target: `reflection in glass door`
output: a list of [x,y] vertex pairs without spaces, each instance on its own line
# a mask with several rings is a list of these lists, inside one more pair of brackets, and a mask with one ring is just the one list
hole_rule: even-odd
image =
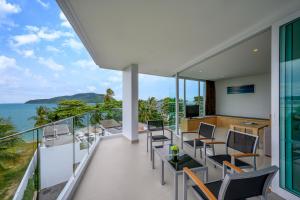
[[280,183],[281,187],[297,195],[300,195],[300,19],[299,19],[280,27]]

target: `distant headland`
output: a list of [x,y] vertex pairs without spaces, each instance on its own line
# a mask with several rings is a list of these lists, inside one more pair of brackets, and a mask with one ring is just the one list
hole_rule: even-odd
[[86,103],[103,103],[104,99],[104,94],[88,93],[81,93],[77,94],[68,96],[60,96],[47,99],[36,99],[25,102],[25,104],[56,104],[61,101],[64,100],[78,100],[82,101]]

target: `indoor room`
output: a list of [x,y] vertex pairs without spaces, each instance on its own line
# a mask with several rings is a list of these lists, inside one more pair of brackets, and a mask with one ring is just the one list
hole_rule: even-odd
[[257,145],[257,152],[261,155],[258,159],[258,167],[270,165],[271,161],[271,122],[270,118],[271,110],[271,31],[268,29],[246,40],[243,41],[236,45],[185,70],[179,73],[178,89],[179,109],[179,128],[181,132],[197,130],[200,122],[203,122],[216,125],[216,138],[225,141],[227,135],[228,129],[232,129],[250,134],[259,135],[259,141]]

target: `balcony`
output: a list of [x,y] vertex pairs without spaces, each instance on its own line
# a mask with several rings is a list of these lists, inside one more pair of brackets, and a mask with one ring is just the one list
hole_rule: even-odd
[[[99,146],[96,150],[92,160],[84,176],[73,197],[76,200],[84,199],[89,200],[101,198],[102,199],[126,199],[135,200],[172,199],[174,187],[173,182],[174,176],[166,168],[165,173],[165,180],[166,184],[162,186],[160,182],[160,173],[161,165],[157,157],[155,161],[155,170],[151,168],[150,154],[146,152],[146,134],[139,134],[139,142],[131,145],[126,138],[122,136],[120,136],[102,139]],[[222,171],[209,163],[207,163],[208,167],[208,180],[218,180],[222,175]],[[258,168],[263,168],[270,165],[271,159],[268,157],[260,155],[257,160]],[[216,130],[217,139],[224,141],[227,129],[220,128]],[[179,199],[182,199],[182,179],[180,175],[179,182]],[[269,199],[282,199],[273,193],[269,195]],[[224,151],[223,147],[217,147],[215,151],[220,152]],[[180,142],[180,139],[176,137],[175,141],[179,146]],[[185,148],[186,152],[192,155],[192,151]],[[190,192],[189,199],[193,199],[194,195]],[[203,162],[198,155],[198,159]]]
[[[2,199],[28,199],[37,198],[43,200],[65,199],[69,198],[76,199],[96,199],[100,197],[104,199],[128,199],[132,200],[149,199],[173,199],[174,193],[174,175],[165,168],[165,185],[161,185],[161,164],[156,156],[155,159],[155,168],[153,171],[150,159],[150,154],[146,150],[146,132],[138,134],[139,142],[132,144],[121,134],[113,134],[110,132],[104,132],[102,127],[97,123],[92,123],[95,113],[92,112],[62,120],[31,130],[8,137],[0,139],[1,145],[6,145],[10,143],[9,150],[12,153],[20,160],[7,160],[6,163],[1,163],[7,171],[2,171],[0,178],[5,179],[8,174],[15,177],[7,182],[1,189]],[[222,175],[222,170],[216,168],[208,162],[208,180],[218,180]],[[258,169],[271,165],[271,158],[264,156],[261,149],[258,149],[259,156],[257,162]],[[225,141],[227,128],[217,128],[215,135],[217,140]],[[179,200],[182,196],[182,176],[179,177],[178,190]],[[271,192],[268,199],[281,199],[280,197]],[[193,155],[192,149],[184,148],[184,151],[190,155]],[[179,147],[180,144],[180,138],[175,136],[174,141]],[[224,152],[223,147],[216,146],[216,152]],[[198,155],[196,159],[201,163],[205,163]],[[186,134],[185,138],[192,138],[194,135]],[[193,199],[193,194],[189,194],[189,199]],[[12,191],[16,193],[13,195]]]

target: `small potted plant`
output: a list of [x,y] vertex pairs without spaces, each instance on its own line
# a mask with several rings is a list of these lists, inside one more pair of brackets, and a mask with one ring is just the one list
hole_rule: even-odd
[[178,160],[179,147],[176,145],[174,145],[170,147],[172,156],[172,160],[175,162],[179,161]]

